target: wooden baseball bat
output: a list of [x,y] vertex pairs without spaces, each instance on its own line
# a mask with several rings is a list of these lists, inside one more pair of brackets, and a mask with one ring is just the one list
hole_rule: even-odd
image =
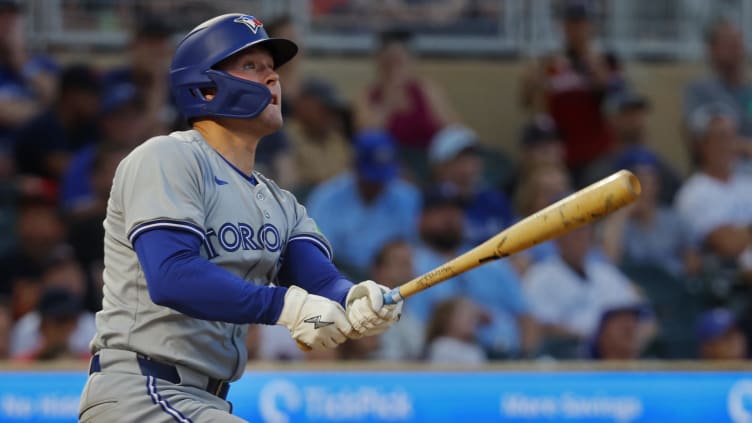
[[384,304],[394,304],[430,287],[485,263],[505,257],[557,237],[613,212],[637,199],[641,191],[640,183],[637,177],[627,170],[621,170],[587,187],[582,189],[518,222],[471,250],[424,274],[419,276],[384,294]]

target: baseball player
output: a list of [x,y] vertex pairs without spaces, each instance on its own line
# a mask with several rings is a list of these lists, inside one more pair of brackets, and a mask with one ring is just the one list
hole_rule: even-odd
[[401,306],[384,306],[381,298],[386,288],[370,280],[353,285],[331,263],[332,253],[328,243],[293,196],[253,169],[255,149],[260,138],[282,127],[280,80],[275,70],[294,57],[298,47],[290,40],[269,38],[257,17],[228,13],[199,24],[178,45],[170,68],[171,88],[179,108],[193,129],[149,139],[120,163],[113,181],[105,222],[104,308],[96,315],[97,332],[91,344],[93,355],[80,406],[80,422],[215,422],[239,422],[226,398],[230,383],[243,375],[247,357],[245,341],[249,323],[286,325],[295,340],[313,349],[333,348],[347,339],[377,334],[389,328],[399,317]]

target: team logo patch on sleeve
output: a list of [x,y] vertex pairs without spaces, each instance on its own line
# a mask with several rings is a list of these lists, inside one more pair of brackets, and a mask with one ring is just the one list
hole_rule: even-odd
[[240,23],[246,25],[255,35],[259,28],[263,27],[262,22],[256,18],[248,15],[244,15],[233,20],[233,22]]

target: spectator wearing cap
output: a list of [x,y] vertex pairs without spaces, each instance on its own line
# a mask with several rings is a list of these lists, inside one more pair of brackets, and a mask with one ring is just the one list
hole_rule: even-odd
[[174,30],[168,21],[153,14],[147,14],[139,18],[127,46],[127,53],[128,61],[124,66],[111,69],[105,76],[105,83],[108,87],[129,84],[135,87],[138,94],[143,100],[143,111],[147,119],[147,138],[153,136],[165,133],[172,129],[183,129],[185,125],[176,108],[169,90],[169,69],[174,48],[174,43],[171,38]]
[[73,154],[78,150],[96,142],[99,137],[97,123],[100,103],[101,85],[100,77],[94,68],[85,64],[74,64],[64,69],[61,73],[57,99],[53,105],[32,119],[20,129],[16,137],[15,152],[16,168],[19,173],[38,176],[56,180],[60,179],[67,168]]
[[648,306],[640,302],[620,303],[609,306],[603,311],[593,338],[589,343],[585,356],[587,358],[601,360],[632,360],[639,359],[642,351],[647,342],[655,332],[652,323],[652,314]]
[[558,254],[532,265],[525,275],[523,285],[534,316],[543,325],[544,335],[548,340],[569,339],[584,341],[592,339],[596,332],[601,315],[611,305],[618,302],[638,301],[637,293],[629,280],[619,269],[609,262],[601,259],[594,253],[593,230],[592,225],[586,225],[561,236],[555,240]]
[[336,253],[335,259],[340,266],[356,275],[367,276],[370,264],[377,251],[388,241],[395,238],[416,239],[415,229],[420,207],[420,195],[416,188],[398,177],[399,170],[395,142],[387,132],[371,130],[362,132],[355,136],[355,151],[354,170],[342,174],[318,186],[311,194],[307,202],[308,212],[316,221],[323,234],[327,237]]
[[[537,329],[534,321],[531,317],[528,303],[523,293],[520,280],[511,265],[505,260],[491,262],[464,273],[410,298],[410,306],[405,308],[404,316],[427,324],[433,311],[440,302],[459,296],[472,300],[488,314],[489,324],[477,329],[477,338],[490,358],[510,357],[530,354],[535,349]],[[414,274],[419,275],[427,272],[468,250],[470,246],[463,241],[465,220],[460,198],[453,191],[437,187],[424,192],[422,210],[419,223],[420,241],[414,249]]]
[[691,81],[685,88],[683,103],[683,112],[685,123],[689,124],[693,112],[702,106],[719,102],[734,111],[737,117],[739,134],[745,139],[744,148],[746,157],[752,156],[752,83],[748,76],[746,52],[743,32],[740,27],[729,19],[719,19],[712,22],[705,32],[706,54],[711,74],[699,79]]
[[455,192],[462,202],[466,222],[464,226],[464,240],[471,245],[478,245],[511,224],[515,219],[510,202],[502,191],[487,185],[483,178],[484,166],[477,134],[471,129],[461,125],[449,125],[438,132],[432,141],[428,153],[434,183],[444,189]]
[[705,360],[743,360],[747,358],[747,341],[744,333],[739,326],[736,316],[730,310],[723,308],[715,308],[702,313],[698,318],[696,324],[696,337],[697,337],[699,357]]
[[701,246],[704,252],[708,252],[727,262],[734,263],[743,270],[752,270],[750,246],[752,242],[752,176],[734,173],[735,165],[739,157],[737,145],[739,141],[737,134],[738,121],[734,111],[721,103],[702,106],[690,115],[689,126],[693,138],[693,147],[700,167],[685,182],[677,194],[675,206],[681,217],[688,223],[691,235],[697,244]]
[[[43,110],[52,104],[56,96],[58,65],[48,57],[30,55],[26,43],[26,30],[23,17],[24,2],[20,0],[0,0],[0,52],[0,121],[0,159],[11,152],[14,132]],[[7,176],[10,163],[0,162],[0,175]]]
[[69,346],[70,338],[76,328],[77,320],[82,308],[80,299],[65,289],[55,288],[44,292],[39,302],[38,311],[40,320],[39,327],[39,339],[33,350],[12,357],[20,361],[46,361],[60,359],[87,359],[89,354],[72,351]]
[[291,145],[294,165],[299,173],[302,186],[308,189],[325,181],[348,169],[352,159],[351,145],[344,135],[341,112],[346,106],[333,85],[324,79],[310,78],[302,82],[298,96],[294,100],[294,110],[293,117],[285,126]]
[[[594,162],[586,169],[582,185],[588,185],[608,176],[621,168],[619,162],[623,161],[623,157],[628,156],[635,150],[651,150],[648,144],[646,121],[650,108],[650,104],[647,98],[631,89],[625,89],[607,94],[603,108],[609,126],[614,136],[615,145],[613,150]],[[654,153],[661,184],[660,200],[662,204],[671,204],[681,182],[680,178],[673,169],[656,155]]]
[[602,231],[602,241],[605,253],[617,264],[622,265],[658,268],[676,277],[682,277],[695,274],[700,270],[701,262],[697,247],[691,237],[688,225],[673,208],[661,205],[659,198],[661,189],[660,162],[656,155],[645,147],[635,147],[620,155],[614,164],[615,168],[631,170],[640,180],[642,189],[641,194],[635,203],[609,216],[605,219]]
[[615,56],[596,51],[592,41],[594,32],[592,2],[568,0],[563,3],[561,14],[564,37],[564,49],[541,59],[525,72],[521,86],[521,103],[528,111],[548,113],[554,120],[562,136],[565,148],[566,162],[578,183],[586,166],[613,149],[613,137],[603,114],[601,101],[606,93],[623,88],[625,84],[618,61]]
[[543,114],[538,114],[523,126],[520,137],[519,149],[520,153],[520,166],[518,172],[517,180],[525,177],[527,173],[533,171],[535,168],[543,166],[563,166],[565,163],[564,148],[561,136],[553,120],[549,115]]
[[91,204],[95,199],[95,192],[91,182],[93,173],[93,165],[100,149],[124,149],[131,150],[144,140],[148,138],[149,124],[147,113],[144,107],[144,99],[134,85],[129,83],[122,83],[114,85],[107,86],[101,98],[98,117],[101,130],[101,138],[95,143],[89,145],[77,151],[72,160],[62,179],[61,193],[62,207],[67,214],[72,215],[84,213],[91,208]]
[[[75,325],[68,337],[68,345],[70,350],[82,355],[88,354],[89,344],[95,333],[95,321],[94,314],[90,311],[85,310],[84,298],[87,292],[87,280],[83,269],[75,258],[72,248],[66,245],[61,245],[51,251],[48,258],[40,270],[39,287],[42,293],[57,290],[61,290],[73,298],[78,306],[78,311],[75,315]],[[36,309],[28,312],[19,318],[16,322],[11,333],[11,355],[15,357],[20,356],[26,356],[38,349],[44,335],[44,329],[42,325],[44,318],[42,311],[44,299],[43,293]]]

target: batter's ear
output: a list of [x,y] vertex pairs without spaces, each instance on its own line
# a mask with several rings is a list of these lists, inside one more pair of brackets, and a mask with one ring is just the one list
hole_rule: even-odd
[[214,88],[202,88],[201,90],[200,88],[200,93],[206,101],[210,101],[215,97],[216,93],[216,89]]

